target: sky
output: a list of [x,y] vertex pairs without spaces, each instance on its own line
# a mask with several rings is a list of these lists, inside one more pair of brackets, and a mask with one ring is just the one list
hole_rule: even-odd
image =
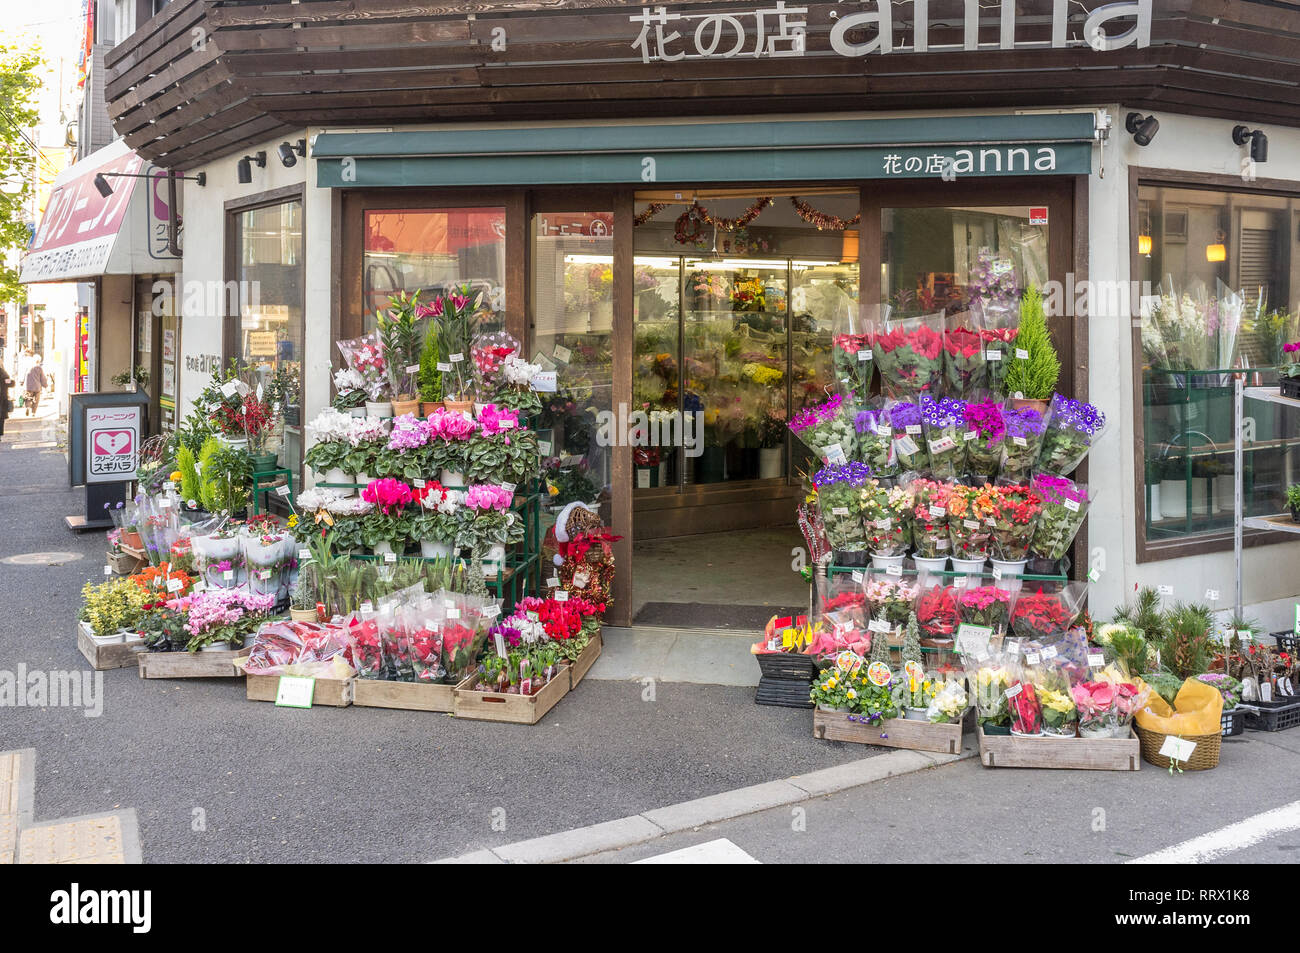
[[0,43],[11,46],[23,46],[34,42],[40,45],[45,58],[44,85],[39,106],[41,117],[40,141],[42,145],[62,143],[62,125],[60,121],[60,110],[65,120],[74,120],[80,95],[76,88],[77,70],[76,63],[82,35],[82,0],[0,0]]

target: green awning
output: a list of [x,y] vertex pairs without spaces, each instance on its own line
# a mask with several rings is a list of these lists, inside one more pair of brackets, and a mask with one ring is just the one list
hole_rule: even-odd
[[1090,113],[754,122],[558,126],[458,131],[421,130],[374,133],[320,133],[312,145],[320,187],[452,186],[768,182],[1020,175],[1073,175],[1090,173],[1094,120]]

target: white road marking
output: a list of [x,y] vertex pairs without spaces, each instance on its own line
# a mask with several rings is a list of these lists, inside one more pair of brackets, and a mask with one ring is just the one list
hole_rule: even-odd
[[761,863],[727,838],[721,838],[715,840],[647,858],[634,862],[638,864],[757,864]]
[[1300,801],[1296,801],[1282,807],[1251,817],[1239,822],[1162,850],[1130,860],[1129,864],[1147,864],[1202,863],[1255,844],[1277,834],[1300,829]]

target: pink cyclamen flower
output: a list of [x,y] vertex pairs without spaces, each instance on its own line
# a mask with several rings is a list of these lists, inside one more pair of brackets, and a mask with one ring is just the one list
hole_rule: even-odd
[[409,485],[389,477],[372,481],[362,492],[362,499],[373,504],[386,514],[398,509],[412,501],[411,491]]

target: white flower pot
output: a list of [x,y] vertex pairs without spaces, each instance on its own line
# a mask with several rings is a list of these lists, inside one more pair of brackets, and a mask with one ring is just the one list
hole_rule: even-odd
[[373,554],[377,556],[382,556],[394,552],[391,542],[385,542],[377,543],[373,548]]
[[906,557],[904,554],[894,555],[879,555],[871,552],[870,557],[873,569],[885,569],[893,566],[902,567]]
[[979,574],[983,572],[987,561],[987,556],[981,556],[977,558],[961,559],[954,556],[952,558],[953,568],[955,572],[967,574]]
[[942,572],[946,570],[949,557],[945,556],[941,557],[922,557],[914,555],[912,558],[917,570],[923,572]]
[[1014,577],[1019,577],[1024,575],[1024,571],[1027,564],[1027,560],[1012,561],[1006,561],[995,559],[991,560],[993,568],[999,572],[1001,578]]
[[440,477],[440,482],[445,487],[451,487],[462,488],[466,486],[465,478],[463,472],[459,472],[442,469]]
[[213,652],[230,651],[231,646],[229,641],[210,643],[201,647],[199,651],[204,652]]
[[758,475],[760,479],[774,479],[781,477],[782,461],[784,452],[783,448],[760,448],[759,453],[759,471]]
[[482,562],[483,576],[496,576],[499,570],[504,568],[505,558],[505,544],[494,544],[488,551]]
[[204,550],[210,562],[219,562],[225,560],[234,560],[240,553],[240,539],[237,535],[226,538],[205,537]]
[[353,482],[364,487],[372,481],[369,475],[365,473],[358,473],[353,475]]
[[121,644],[124,640],[123,632],[119,631],[102,636],[90,634],[91,640],[97,645]]
[[365,416],[372,418],[385,419],[392,418],[393,414],[392,403],[383,401],[366,401],[365,408]]
[[349,415],[355,418],[365,418],[367,415],[366,406],[350,408]]
[[1163,518],[1161,511],[1161,483],[1148,484],[1150,491],[1150,504],[1148,508],[1148,520],[1152,523],[1160,522]]
[[248,450],[248,439],[245,437],[230,437],[222,435],[218,435],[219,441],[234,449]]
[[1186,482],[1181,480],[1162,480],[1160,484],[1160,512],[1163,518],[1185,518],[1187,514]]
[[[323,475],[322,482],[333,484],[345,484],[355,482],[351,475],[340,468],[335,468],[327,469]],[[355,494],[355,489],[343,487],[335,487],[333,491],[343,496],[351,496]]]
[[452,555],[452,547],[450,543],[432,539],[429,539],[420,541],[421,553],[424,558],[446,558]]

